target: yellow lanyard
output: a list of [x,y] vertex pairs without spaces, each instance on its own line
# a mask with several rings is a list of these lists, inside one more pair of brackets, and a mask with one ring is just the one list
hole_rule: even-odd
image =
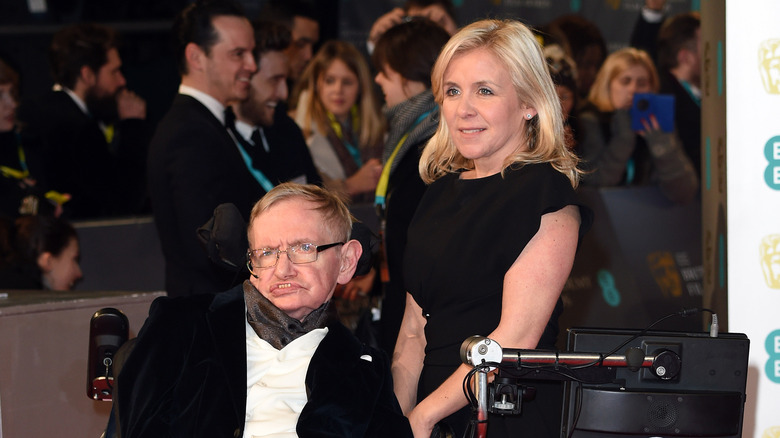
[[19,139],[19,135],[20,134],[16,133],[17,145],[17,149],[18,157],[21,168],[21,171],[7,166],[0,166],[0,172],[4,177],[8,178],[12,178],[20,180],[24,179],[29,177],[30,173],[26,164],[26,158],[21,143]]
[[[344,137],[341,125],[329,110],[327,113],[331,127],[336,135],[342,142],[359,168],[363,165],[359,149],[354,145],[347,141]],[[360,123],[356,104],[350,108],[353,129]]]
[[386,203],[386,198],[391,167],[398,153],[414,128],[426,118],[433,110],[429,110],[418,117],[418,118],[402,137],[397,144],[384,166],[375,192],[375,204],[379,212],[383,215]]

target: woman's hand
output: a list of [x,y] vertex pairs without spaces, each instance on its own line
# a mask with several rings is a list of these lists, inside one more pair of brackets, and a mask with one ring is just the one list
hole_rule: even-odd
[[404,10],[400,8],[394,8],[394,9],[378,18],[371,27],[369,34],[369,42],[375,45],[381,36],[390,28],[402,22],[406,14]]
[[435,424],[431,424],[424,419],[424,416],[421,412],[419,405],[409,414],[408,418],[415,438],[430,438]]
[[644,137],[649,133],[656,131],[660,131],[661,129],[659,122],[654,114],[650,114],[648,119],[641,118],[641,122],[644,128],[644,130],[637,131],[637,135],[638,134]]
[[345,180],[345,186],[346,192],[350,195],[355,195],[360,193],[371,192],[375,190],[382,171],[382,166],[380,161],[376,158],[372,158],[365,163],[357,172]]

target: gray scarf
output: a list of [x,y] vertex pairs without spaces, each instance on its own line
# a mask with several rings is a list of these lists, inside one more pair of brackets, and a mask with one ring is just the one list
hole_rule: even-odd
[[[400,140],[411,129],[409,135],[403,144],[391,166],[390,173],[392,174],[398,164],[406,153],[411,147],[429,139],[435,132],[438,125],[439,109],[430,90],[427,90],[411,98],[390,108],[385,108],[384,112],[388,122],[389,129],[383,153],[383,162],[387,162],[390,156]],[[414,127],[412,127],[421,115],[429,111],[429,115]]]
[[243,284],[245,302],[247,309],[247,320],[258,336],[279,350],[294,340],[316,329],[325,327],[330,323],[338,318],[335,306],[331,305],[332,301],[327,301],[308,315],[301,321],[291,317],[273,304],[256,289],[247,279]]

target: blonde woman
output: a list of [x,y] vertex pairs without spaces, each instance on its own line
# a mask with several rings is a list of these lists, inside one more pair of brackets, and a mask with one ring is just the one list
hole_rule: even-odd
[[309,64],[302,77],[299,103],[296,114],[296,120],[304,133],[314,161],[327,186],[347,194],[355,201],[371,201],[381,170],[381,154],[385,127],[367,63],[361,53],[348,42],[332,40],[325,43]]
[[[464,339],[476,334],[490,337],[506,348],[553,348],[557,334],[557,319],[562,309],[560,293],[572,267],[577,241],[589,222],[589,212],[576,204],[575,191],[580,175],[577,156],[566,147],[561,107],[541,49],[530,30],[517,21],[483,20],[463,28],[444,46],[432,72],[432,91],[442,111],[437,130],[424,149],[418,168],[423,180],[429,184],[410,225],[403,267],[408,289],[406,307],[393,359],[393,374],[397,396],[417,438],[429,436],[435,426],[452,429],[454,436],[462,436],[472,416],[461,387],[470,367],[461,363],[459,348]],[[522,417],[490,416],[488,436],[559,436],[560,388],[556,383],[538,383],[536,400],[524,404]]]
[[646,52],[632,48],[626,48],[609,55],[597,75],[588,97],[588,101],[579,114],[580,141],[578,147],[586,169],[590,171],[583,181],[585,185],[604,187],[657,184],[668,199],[682,204],[693,199],[698,194],[699,183],[695,168],[685,153],[676,132],[663,132],[654,116],[645,121],[643,130],[636,132],[632,129],[629,111],[636,93],[657,93],[659,89],[659,79],[652,61]]

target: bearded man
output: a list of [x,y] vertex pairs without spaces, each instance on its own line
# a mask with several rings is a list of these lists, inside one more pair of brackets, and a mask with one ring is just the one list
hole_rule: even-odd
[[36,136],[42,147],[43,173],[47,184],[71,195],[71,200],[65,204],[65,215],[74,219],[143,213],[146,198],[145,183],[145,160],[151,129],[146,120],[146,104],[143,99],[126,88],[126,81],[121,71],[122,62],[118,50],[118,38],[116,32],[110,28],[92,23],[81,23],[63,28],[54,35],[49,50],[50,63],[54,81],[53,89],[36,99],[22,105],[19,112],[20,120],[24,121],[26,135]]

